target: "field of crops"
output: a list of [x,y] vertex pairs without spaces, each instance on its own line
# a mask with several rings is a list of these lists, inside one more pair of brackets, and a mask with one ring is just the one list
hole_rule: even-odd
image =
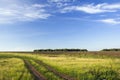
[[74,53],[68,52],[61,53],[63,52],[59,53],[43,53],[45,54],[39,53],[0,53],[0,80],[120,80],[120,52],[72,52]]

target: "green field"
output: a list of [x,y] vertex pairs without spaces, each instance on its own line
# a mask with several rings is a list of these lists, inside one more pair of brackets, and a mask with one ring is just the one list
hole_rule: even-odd
[[120,80],[120,52],[111,52],[112,51],[108,52],[69,52],[51,53],[29,53],[0,53],[0,80],[40,80],[38,76],[42,77],[41,78],[41,80]]

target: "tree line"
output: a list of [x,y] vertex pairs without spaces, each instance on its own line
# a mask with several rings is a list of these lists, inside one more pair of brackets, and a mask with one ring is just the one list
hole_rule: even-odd
[[104,49],[101,51],[120,51],[120,49],[112,48],[114,49]]
[[50,51],[50,52],[57,51],[71,51],[69,52],[76,51],[89,51],[86,49],[37,49],[39,50],[34,50],[34,52],[41,52],[45,51],[43,52]]

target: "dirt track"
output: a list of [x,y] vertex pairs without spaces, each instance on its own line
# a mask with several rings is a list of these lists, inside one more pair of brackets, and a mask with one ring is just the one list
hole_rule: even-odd
[[54,69],[50,66],[46,64],[41,61],[35,60],[35,62],[41,65],[42,65],[47,69],[52,72],[56,75],[65,80],[77,80],[69,76],[59,72]]
[[29,62],[30,61],[24,60],[24,62],[27,68],[30,70],[31,74],[33,74],[35,78],[35,80],[47,80],[44,76],[35,69]]

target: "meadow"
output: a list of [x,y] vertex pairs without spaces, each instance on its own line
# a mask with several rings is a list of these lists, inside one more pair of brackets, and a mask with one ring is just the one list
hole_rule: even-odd
[[98,52],[49,52],[33,53],[35,52],[27,53],[15,53],[9,52],[11,53],[5,53],[1,52],[0,55],[0,80],[120,80],[120,52],[118,51],[100,51]]

